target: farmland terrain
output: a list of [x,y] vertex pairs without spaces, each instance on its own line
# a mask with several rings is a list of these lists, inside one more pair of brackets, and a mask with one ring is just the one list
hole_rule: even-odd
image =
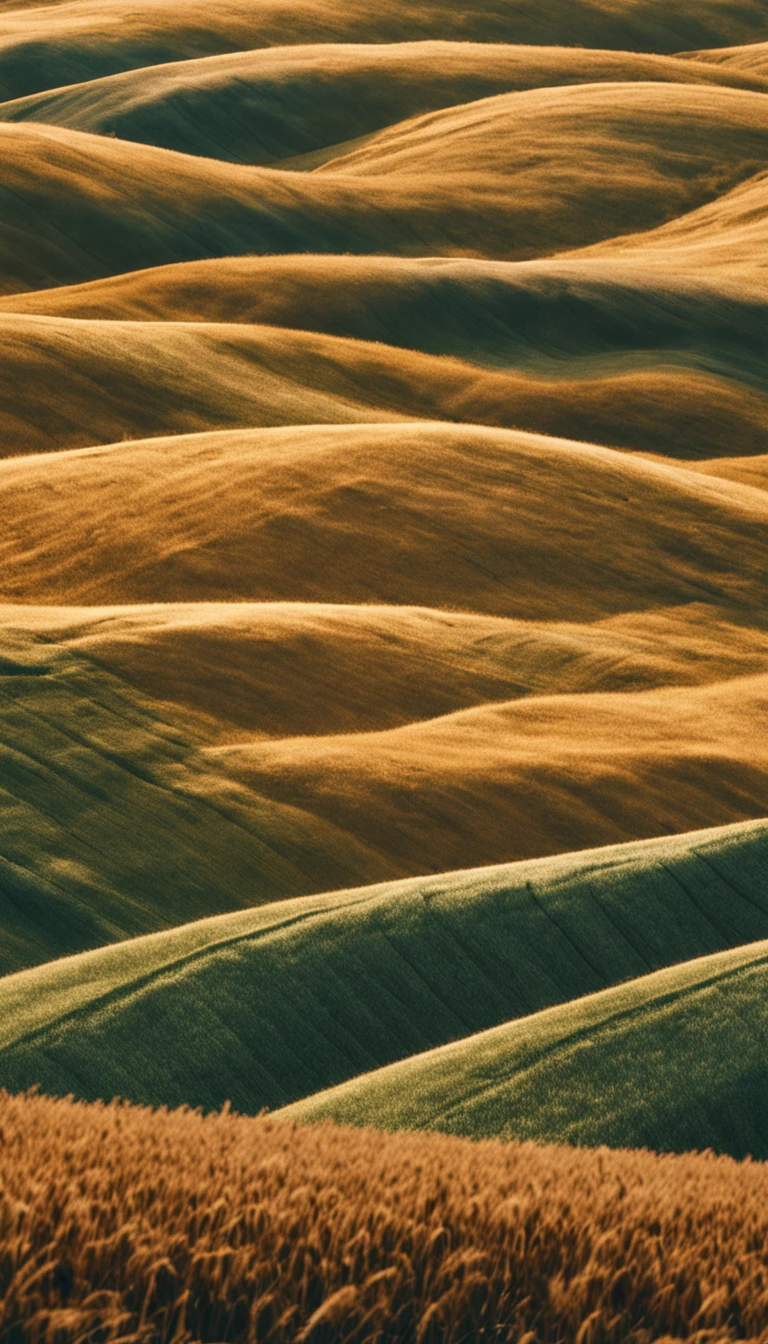
[[[281,1344],[658,1341],[768,1339],[762,1245],[768,1098],[768,12],[767,0],[560,0],[542,7],[517,0],[220,0],[61,0],[43,5],[0,0],[0,1081],[0,1166],[7,1141],[18,1157],[0,1223],[23,1239],[0,1263],[0,1322],[11,1338]],[[210,1201],[198,1167],[205,1144],[217,1199],[209,1224],[181,1225],[175,1199]],[[92,1225],[70,1192],[111,1183],[115,1204]],[[38,1168],[71,1236],[67,1251],[28,1181]],[[42,1158],[62,1135],[62,1176]],[[665,1205],[664,1180],[680,1182],[675,1211]],[[250,1252],[283,1267],[266,1279]],[[530,1279],[510,1270],[513,1243]]]

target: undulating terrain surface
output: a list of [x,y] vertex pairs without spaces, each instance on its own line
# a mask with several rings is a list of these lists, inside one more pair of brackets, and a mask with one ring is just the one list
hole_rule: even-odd
[[768,518],[768,0],[343,0],[64,0],[43,5],[0,1],[0,1090],[0,1336],[14,1344],[475,1344],[648,1344],[768,1342]]

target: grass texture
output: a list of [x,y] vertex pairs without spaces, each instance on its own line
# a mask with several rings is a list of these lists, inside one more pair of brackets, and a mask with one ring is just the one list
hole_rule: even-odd
[[665,970],[385,1068],[278,1112],[288,1119],[368,1125],[394,1129],[431,1129],[478,1138],[489,1136],[595,1146],[644,1147],[676,1152],[709,1148],[739,1157],[768,1158],[765,1058],[768,1029],[766,1002],[768,942],[763,941]]
[[3,1248],[0,1329],[41,1343],[54,1335],[63,1344],[87,1337],[159,1341],[252,1341],[256,1344],[386,1344],[541,1340],[542,1344],[598,1338],[641,1344],[654,1340],[761,1341],[768,1325],[763,1247],[768,1231],[768,1178],[764,1167],[705,1156],[663,1157],[652,1154],[466,1142],[437,1135],[385,1135],[233,1117],[81,1105],[1,1096],[0,1233]]
[[[276,1106],[493,1025],[485,1052],[502,1071],[510,1037],[531,1053],[539,1018],[526,1016],[559,1003],[542,1017],[553,1040],[581,1012],[601,1019],[584,996],[649,971],[768,936],[768,906],[759,876],[765,869],[768,825],[755,823],[698,834],[302,899],[208,920],[40,967],[0,980],[0,1084],[17,1091],[38,1083],[48,1092],[107,1099],[116,1094],[142,1103],[220,1107],[226,1099],[243,1112]],[[324,1114],[418,1127],[438,1109],[430,1094],[435,1086],[463,1101],[474,1057],[472,1040],[448,1047],[444,1070],[428,1056],[394,1066],[391,1087],[375,1075],[352,1082],[335,1098],[299,1102],[299,1114]],[[488,1118],[465,1102],[464,1132],[494,1133],[513,1112],[505,1101]],[[658,976],[598,996],[596,1001],[651,996]],[[521,1109],[533,1134],[547,1129],[546,1110],[538,1097],[535,1106]],[[659,1132],[675,1147],[674,1132],[659,1109]],[[526,1019],[518,1027],[496,1026],[513,1017]]]

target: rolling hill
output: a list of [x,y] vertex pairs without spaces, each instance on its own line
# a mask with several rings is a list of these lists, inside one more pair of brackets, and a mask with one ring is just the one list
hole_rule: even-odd
[[[763,305],[753,303],[748,313],[755,331],[752,341],[745,321],[743,347],[728,344],[728,326],[714,315],[712,337],[690,317],[677,332],[666,332],[667,348],[632,351],[616,357],[560,356],[527,371],[523,349],[522,369],[478,369],[472,362],[400,349],[377,342],[245,323],[131,322],[0,314],[0,458],[215,429],[365,423],[423,419],[518,428],[558,436],[566,429],[583,440],[686,460],[714,459],[733,453],[758,456],[768,451],[768,384],[764,375]],[[684,348],[685,331],[700,331],[699,351]],[[599,328],[603,315],[595,304],[594,325]]]
[[[765,1000],[768,957],[768,120],[768,0],[467,0],[219,0],[65,0],[44,4],[0,0],[0,1152],[32,1153],[21,1115],[43,1149],[82,1118],[117,1154],[99,1200],[77,1169],[77,1212],[71,1213],[72,1148],[57,1138],[58,1184],[46,1189],[49,1252],[20,1233],[34,1201],[11,1159],[12,1197],[0,1188],[0,1334],[58,1344],[100,1339],[298,1344],[545,1344],[762,1341],[768,1324],[757,1204],[713,1205],[723,1167],[710,1158],[667,1164],[696,1185],[696,1219],[673,1188],[662,1220],[653,1158],[544,1150],[535,1143],[698,1148],[768,1160]],[[439,1238],[394,1264],[394,1221],[374,1204],[367,1151],[403,1154],[389,1193],[401,1204],[429,1151],[469,1171],[458,1135],[480,1140],[484,1177],[456,1212],[444,1190],[410,1224]],[[252,1142],[238,1201],[189,1208],[187,1232],[166,1244],[165,1202],[201,1133],[214,1135],[209,1178]],[[290,1154],[347,1153],[349,1171],[296,1190]],[[597,1200],[575,1234],[557,1199],[577,1168]],[[682,1218],[696,1248],[727,1230],[686,1279],[675,1240]],[[317,1209],[340,1208],[341,1282]],[[31,1087],[101,1103],[93,1110],[8,1095]],[[501,1217],[504,1272],[477,1249]],[[639,1225],[619,1214],[625,1172],[643,1209]],[[444,1130],[450,1137],[363,1135],[367,1127]],[[548,1267],[512,1300],[514,1265]],[[146,1180],[129,1182],[128,1138],[146,1158]],[[251,1190],[280,1188],[273,1225]],[[529,1157],[525,1211],[509,1172]],[[273,1118],[189,1115],[226,1105]],[[221,1226],[193,1271],[183,1256]],[[136,1106],[188,1108],[157,1117]]]
[[[48,1092],[107,1099],[116,1094],[142,1103],[219,1107],[226,1098],[245,1112],[279,1104],[493,1024],[492,1043],[516,1032],[524,1042],[537,1022],[603,1021],[595,1005],[634,1000],[660,979],[658,975],[587,999],[595,990],[660,966],[765,936],[768,926],[766,891],[755,884],[765,867],[768,826],[759,823],[690,835],[291,901],[208,920],[40,967],[0,980],[0,1084],[16,1091],[38,1082]],[[396,1076],[389,1097],[412,1127],[421,1127],[430,1089],[400,1087]],[[464,1067],[435,1071],[441,1086],[465,1093]],[[552,1004],[566,1004],[512,1027],[496,1025]],[[376,1075],[347,1084],[353,1097],[379,1085]],[[304,1103],[309,1119],[336,1105],[334,1098]],[[704,983],[696,962],[690,968],[660,974]],[[473,1059],[474,1039],[447,1048],[462,1059]],[[741,951],[724,955],[729,968],[747,960]],[[421,1057],[394,1068],[420,1070]],[[351,1106],[345,1119],[356,1124],[362,1115]],[[385,1110],[371,1121],[391,1127]],[[535,1109],[530,1112],[529,1131],[536,1133]],[[495,1133],[489,1122],[476,1133]]]
[[413,604],[535,620],[591,620],[624,612],[701,600],[729,605],[748,619],[765,601],[764,526],[768,511],[765,492],[602,448],[508,431],[436,423],[224,431],[7,460],[0,463],[0,488],[6,528],[0,542],[2,600],[52,605],[217,600],[281,600]]
[[[474,260],[303,255],[227,258],[173,265],[74,286],[1,297],[0,313],[31,314],[61,319],[163,323],[169,340],[177,323],[261,325],[305,330],[461,359],[492,369],[516,370],[534,378],[550,377],[549,397],[556,397],[561,382],[655,373],[660,378],[676,367],[709,372],[765,391],[766,301],[762,294],[730,284],[703,283],[700,277],[653,278],[619,260],[561,261],[510,263]],[[3,330],[13,333],[14,325],[4,319]],[[37,330],[19,323],[17,331]]]
[[[368,879],[379,860],[336,829],[232,785],[200,751],[207,738],[191,713],[158,706],[112,674],[66,648],[15,627],[12,618],[3,623],[0,666],[0,756],[2,760],[2,812],[0,816],[0,973],[4,973],[80,950],[184,922],[188,917],[251,906],[256,902]],[[380,876],[394,872],[383,864]]]
[[618,260],[633,266],[641,265],[648,275],[685,273],[749,286],[758,291],[765,291],[766,276],[764,240],[768,231],[768,177],[762,172],[740,186],[696,210],[654,230],[610,240],[577,254],[582,257]]
[[765,94],[732,89],[656,83],[579,85],[500,95],[406,121],[370,137],[364,147],[301,174],[221,162],[34,123],[0,123],[1,181],[0,292],[82,281],[155,265],[250,252],[386,252],[401,255],[472,255],[513,261],[581,247],[641,229],[651,229],[704,205],[768,167],[768,117]]
[[555,10],[533,11],[520,0],[475,0],[459,9],[447,0],[425,0],[416,8],[394,0],[384,6],[371,0],[317,5],[308,0],[268,0],[256,9],[246,0],[225,0],[213,8],[202,0],[190,0],[181,13],[174,0],[134,0],[129,9],[110,0],[63,0],[47,5],[4,4],[0,17],[0,92],[9,99],[126,70],[228,52],[285,44],[398,42],[432,38],[471,41],[598,47],[668,53],[761,40],[765,31],[765,12],[760,0],[733,0],[725,10],[719,0],[687,0],[662,14],[654,0],[608,0],[559,0]]
[[701,83],[767,91],[765,80],[727,64],[627,53],[549,47],[503,46],[486,43],[429,41],[346,45],[289,46],[167,62],[0,104],[0,120],[41,122],[234,162],[265,164],[322,150],[365,136],[413,116],[507,92],[577,83],[658,81],[678,84]]
[[768,942],[763,941],[670,968],[396,1064],[279,1111],[279,1117],[305,1123],[323,1120],[393,1129],[433,1129],[480,1138],[489,1136],[597,1146],[628,1147],[684,1152],[697,1147],[765,1161],[768,1155],[765,1120],[766,985]]
[[58,645],[86,657],[148,696],[191,716],[197,737],[216,742],[360,732],[395,728],[482,703],[558,693],[641,691],[662,686],[705,686],[762,673],[768,654],[768,632],[734,620],[706,603],[694,602],[681,607],[631,613],[591,623],[535,622],[418,607],[284,603],[198,603],[94,608],[8,607],[0,609],[0,624],[16,635]]
[[446,867],[529,857],[563,851],[585,843],[598,845],[763,816],[768,812],[768,743],[761,729],[768,704],[768,678],[763,675],[693,690],[676,688],[617,695],[613,693],[531,697],[504,704],[482,706],[380,733],[293,738],[210,748],[235,779],[278,802],[288,803],[337,825],[369,847],[406,872],[437,872]]

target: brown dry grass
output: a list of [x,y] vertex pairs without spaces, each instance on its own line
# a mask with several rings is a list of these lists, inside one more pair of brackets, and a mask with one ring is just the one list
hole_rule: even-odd
[[491,1339],[529,1344],[692,1340],[700,1344],[768,1340],[768,1167],[699,1155],[680,1157],[456,1140],[435,1135],[382,1135],[372,1131],[298,1127],[262,1119],[98,1106],[0,1094],[0,1333],[11,1341],[258,1341],[271,1344],[458,1344]]

